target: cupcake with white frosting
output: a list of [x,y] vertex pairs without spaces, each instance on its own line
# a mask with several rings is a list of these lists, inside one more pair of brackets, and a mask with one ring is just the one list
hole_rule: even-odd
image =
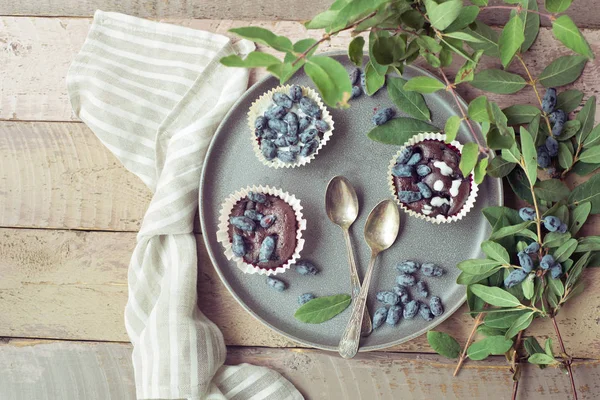
[[401,148],[391,161],[388,173],[390,187],[398,204],[410,214],[435,223],[451,222],[462,218],[473,206],[477,192],[477,186],[473,181],[472,175],[464,177],[459,168],[462,146],[459,142],[444,143],[445,135],[429,133],[417,135]]

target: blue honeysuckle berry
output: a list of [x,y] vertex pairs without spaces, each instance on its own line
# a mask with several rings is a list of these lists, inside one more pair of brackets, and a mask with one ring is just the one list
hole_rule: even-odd
[[317,129],[311,128],[303,131],[299,136],[300,140],[302,143],[306,143],[318,136],[318,132]]
[[282,292],[286,290],[287,286],[284,282],[278,279],[270,277],[267,277],[266,281],[267,285],[280,292]]
[[274,215],[266,215],[261,218],[260,223],[261,227],[266,229],[270,227],[275,221],[276,220],[276,216]]
[[320,118],[321,116],[321,110],[316,102],[309,98],[305,96],[300,99],[299,104],[300,109],[307,115],[312,117],[315,118]]
[[560,263],[557,263],[551,267],[550,268],[551,277],[554,279],[556,279],[560,277],[562,275],[563,271],[562,266]]
[[248,192],[247,198],[251,201],[255,203],[265,204],[267,200],[266,194],[257,192],[249,191],[251,192]]
[[395,164],[392,169],[392,175],[396,177],[412,177],[413,171],[413,167],[405,164]]
[[312,120],[311,118],[307,116],[304,116],[299,119],[299,132],[302,132],[311,124]]
[[401,286],[410,287],[414,286],[416,283],[416,278],[412,275],[404,273],[401,274],[396,277],[396,283]]
[[[268,122],[268,127],[273,131],[279,134],[283,135],[287,135],[288,133],[288,124],[282,120],[280,119],[270,119]],[[264,133],[262,137],[265,137]]]
[[399,305],[394,305],[389,308],[386,320],[386,324],[393,326],[397,325],[401,317],[402,313],[402,307]]
[[352,85],[355,85],[359,84],[361,73],[361,72],[360,68],[356,67],[349,73],[349,78]]
[[432,192],[428,185],[424,182],[420,182],[416,184],[423,198],[428,199],[432,197]]
[[551,232],[556,232],[560,227],[562,223],[562,222],[558,217],[552,216],[546,216],[543,221],[546,229]]
[[530,256],[530,255],[525,252],[526,251],[522,251],[517,254],[519,260],[519,264],[526,273],[528,273],[532,271],[533,267],[533,261]]
[[506,288],[510,288],[522,282],[527,276],[527,272],[526,272],[522,269],[515,269],[508,275],[504,281],[504,285]]
[[292,107],[293,103],[292,99],[287,95],[283,93],[279,92],[275,92],[272,97],[273,102],[277,105],[289,109]]
[[320,132],[326,132],[330,129],[329,124],[325,121],[321,119],[319,119],[315,121],[315,128]]
[[529,207],[524,207],[519,210],[519,214],[520,218],[524,221],[532,221],[536,218],[536,213],[534,209]]
[[423,263],[421,267],[421,271],[425,276],[434,277],[438,277],[443,275],[444,274],[444,270],[439,266],[435,264],[431,263]]
[[384,124],[394,117],[396,111],[392,108],[382,108],[384,109],[380,109],[373,117],[372,120],[373,124],[379,126]]
[[559,109],[557,109],[548,115],[549,121],[552,123],[559,123],[563,124],[565,123],[567,119],[567,115],[566,114],[563,110]]
[[407,303],[406,303],[404,307],[403,314],[404,319],[412,319],[419,311],[419,302],[415,300],[412,300]]
[[418,281],[415,290],[417,295],[421,297],[428,297],[429,293],[426,283],[423,281]]
[[542,168],[547,168],[550,166],[551,162],[551,158],[546,147],[545,146],[539,146],[537,149],[537,156],[538,166]]
[[430,167],[424,164],[419,164],[416,169],[417,175],[421,176],[422,177],[429,175],[432,171]]
[[279,119],[283,117],[286,113],[287,111],[284,107],[280,106],[274,106],[266,111],[264,114],[265,117],[270,120],[273,119]]
[[307,142],[302,148],[299,154],[303,157],[307,157],[314,153],[317,149],[319,145],[318,137]]
[[420,192],[408,191],[400,191],[399,190],[398,195],[399,200],[403,203],[408,204],[418,201],[422,199],[422,195]]
[[428,305],[424,303],[420,303],[419,308],[419,312],[421,316],[425,321],[429,321],[433,320],[434,317]]
[[292,100],[292,101],[297,102],[300,100],[303,94],[302,92],[302,88],[298,85],[293,85],[290,87],[290,91],[289,96]]
[[413,153],[413,149],[412,145],[407,147],[403,148],[400,152],[399,156],[397,157],[396,162],[398,164],[406,164],[409,160],[411,157]]
[[432,296],[430,300],[430,302],[429,306],[432,314],[437,317],[443,314],[443,306],[441,302],[441,299],[437,296]]
[[384,306],[377,309],[373,316],[372,323],[373,328],[376,329],[380,327],[386,320],[388,313],[388,308]]
[[410,295],[407,288],[403,286],[395,286],[391,289],[395,294],[399,296],[401,305],[402,304],[407,304],[411,299],[410,300]]
[[558,150],[559,146],[557,141],[554,137],[550,136],[546,139],[545,144],[545,146],[547,150],[550,157],[554,157],[558,155]]
[[318,274],[319,271],[317,267],[316,267],[310,262],[306,260],[300,260],[296,262],[295,268],[298,273],[302,275],[314,275]]
[[406,163],[408,165],[414,165],[418,163],[422,160],[422,154],[420,153],[414,153]]
[[539,251],[540,247],[539,243],[537,242],[533,242],[527,246],[524,250],[525,253],[529,254],[533,254]]
[[247,251],[245,243],[242,235],[235,233],[233,234],[232,243],[232,251],[235,256],[239,257],[243,257],[246,253]]
[[564,123],[562,122],[556,122],[552,127],[552,129],[551,134],[554,136],[560,136],[564,127]]
[[279,149],[277,153],[277,158],[282,161],[286,163],[291,163],[295,161],[297,157],[297,153],[296,153],[286,150]]
[[356,85],[352,86],[351,99],[353,99],[361,96],[363,92],[362,88],[360,86]]
[[245,216],[236,216],[230,218],[230,223],[235,227],[241,230],[246,231],[254,231],[256,228],[256,222],[253,220]]
[[558,231],[560,233],[565,233],[569,230],[568,229],[567,225],[564,222],[559,226]]
[[283,120],[288,124],[288,133],[286,134],[294,136],[298,134],[299,126],[299,120],[297,115],[293,112],[288,112],[285,116]]
[[543,256],[540,262],[540,267],[545,270],[547,270],[549,269],[556,264],[555,260],[553,256],[549,254],[548,254],[544,256]]
[[392,292],[388,291],[382,291],[378,293],[377,294],[377,300],[385,304],[390,305],[395,305],[399,303],[400,299],[398,295]]
[[395,265],[395,269],[399,272],[406,273],[414,273],[420,268],[420,264],[418,262],[410,260],[406,260],[406,261],[399,262],[399,263]]
[[317,298],[311,293],[304,293],[298,297],[298,302],[301,306],[302,305],[306,303],[315,298]]
[[259,251],[259,262],[268,262],[272,257],[275,250],[276,244],[276,235],[271,235],[264,238]]
[[260,116],[256,118],[255,123],[255,129],[258,131],[262,131],[267,125],[267,120],[264,116]]
[[542,103],[542,109],[545,113],[549,113],[553,112],[556,107],[557,101],[557,92],[555,88],[548,88],[543,98]]

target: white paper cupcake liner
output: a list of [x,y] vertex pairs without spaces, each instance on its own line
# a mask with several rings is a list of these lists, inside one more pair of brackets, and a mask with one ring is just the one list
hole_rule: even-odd
[[279,86],[266,92],[253,102],[248,112],[248,123],[250,130],[250,135],[254,152],[262,164],[275,169],[284,168],[292,168],[302,166],[311,162],[330,139],[334,128],[334,122],[329,112],[316,91],[308,87],[301,87],[303,95],[315,101],[322,111],[321,119],[328,123],[330,129],[322,134],[322,138],[320,139],[318,148],[309,157],[302,157],[299,155],[296,162],[292,163],[287,163],[276,158],[270,161],[265,158],[261,151],[258,139],[255,134],[255,129],[254,125],[255,119],[274,105],[272,97],[275,92],[280,92],[289,95],[291,85]]
[[[304,246],[305,241],[302,237],[302,233],[306,228],[306,221],[303,216],[302,207],[299,200],[295,196],[281,190],[267,186],[252,186],[240,190],[230,195],[222,204],[220,214],[217,235],[217,239],[223,246],[225,250],[225,255],[228,260],[233,260],[241,271],[248,274],[275,275],[284,272],[300,258],[300,253]],[[283,200],[293,208],[297,220],[296,247],[292,256],[282,265],[274,269],[268,269],[259,267],[245,262],[243,258],[233,255],[232,246],[229,235],[229,230],[230,224],[229,219],[234,206],[240,200],[246,198],[250,191],[275,196]]]
[[[399,200],[393,178],[392,171],[397,159],[402,151],[406,147],[414,145],[425,140],[437,140],[445,143],[446,135],[438,133],[422,133],[414,136],[404,144],[391,160],[389,165],[387,178],[389,187],[396,202],[400,205],[403,210],[411,216],[437,224],[454,222],[462,219],[474,206],[478,192],[478,186],[474,181],[472,175],[470,175],[471,190],[468,198],[458,214],[447,217],[440,216],[434,217],[430,217],[421,213],[413,211],[407,207]],[[463,145],[457,141],[453,141],[447,144],[456,148],[462,154]]]

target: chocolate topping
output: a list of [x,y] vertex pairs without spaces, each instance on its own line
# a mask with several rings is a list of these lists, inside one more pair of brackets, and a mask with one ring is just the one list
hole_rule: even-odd
[[[437,140],[425,140],[412,146],[412,154],[422,154],[422,159],[412,167],[412,172],[410,177],[393,176],[394,184],[400,201],[409,209],[434,218],[438,216],[448,217],[457,214],[461,210],[469,196],[471,187],[470,177],[464,178],[459,168],[460,154],[458,150],[452,146]],[[415,192],[420,193],[419,182],[425,183],[431,190],[432,194],[430,198],[407,192]],[[419,176],[416,172],[419,165],[426,165],[431,169],[430,173],[424,176]]]
[[[267,228],[263,228],[257,220],[256,229],[253,231],[243,231],[230,224],[229,231],[230,240],[232,240],[234,232],[243,236],[247,251],[243,258],[245,262],[265,269],[274,269],[286,263],[292,256],[296,247],[296,242],[297,220],[293,208],[283,200],[278,197],[267,195],[267,200],[264,204],[258,203],[254,203],[254,208],[256,212],[265,215],[274,215],[276,218],[272,225]],[[259,262],[259,254],[262,242],[266,237],[272,235],[276,236],[276,246],[273,255],[269,261],[265,262]],[[248,206],[249,200],[246,198],[238,201],[234,206],[229,217],[242,216]]]

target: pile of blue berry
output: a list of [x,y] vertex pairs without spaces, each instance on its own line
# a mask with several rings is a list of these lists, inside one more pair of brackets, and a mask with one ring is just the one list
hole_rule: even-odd
[[[432,263],[425,263],[421,264],[415,261],[409,260],[398,263],[395,267],[400,273],[396,279],[396,285],[389,291],[382,291],[377,294],[377,300],[385,305],[377,309],[373,317],[373,328],[379,328],[384,322],[389,325],[393,326],[397,325],[401,317],[408,320],[412,319],[418,314],[427,321],[431,321],[434,317],[442,315],[444,310],[442,305],[441,300],[438,296],[431,296],[428,303],[424,300],[429,296],[429,292],[426,282],[422,280],[418,280],[414,274],[420,271],[421,274],[428,277],[438,277],[443,275],[444,271],[441,267]],[[420,297],[422,300],[415,300],[411,298],[411,287],[414,292],[415,297]]]
[[291,85],[289,94],[274,92],[272,99],[275,105],[269,109],[261,116],[257,117],[254,123],[255,134],[259,141],[261,152],[266,159],[270,161],[276,158],[286,163],[294,163],[298,157],[307,157],[313,154],[319,146],[322,134],[330,129],[329,124],[321,118],[322,110],[315,101],[303,95],[302,88],[297,85]]
[[538,165],[542,168],[547,168],[551,166],[552,158],[558,156],[558,141],[554,138],[561,135],[564,125],[567,120],[567,115],[562,109],[556,109],[557,101],[557,92],[555,88],[548,88],[542,101],[542,110],[547,114],[549,119],[552,124],[552,128],[551,135],[547,137],[545,144],[537,148],[537,155]]

